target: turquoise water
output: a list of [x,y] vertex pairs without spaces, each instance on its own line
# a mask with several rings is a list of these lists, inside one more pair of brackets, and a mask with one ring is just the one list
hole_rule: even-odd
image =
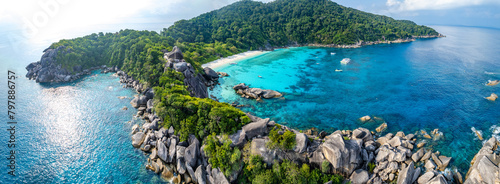
[[[16,32],[2,29],[0,40],[0,59],[2,66],[0,71],[0,106],[0,183],[152,183],[166,183],[158,175],[145,169],[147,158],[141,151],[132,147],[130,133],[132,123],[128,123],[137,112],[129,103],[135,92],[127,88],[122,88],[118,78],[108,74],[99,74],[98,72],[74,82],[65,84],[43,85],[38,84],[25,78],[26,73],[25,66],[31,62],[38,61],[42,55],[42,51],[53,42],[63,38],[70,38],[104,30],[100,27],[83,30],[76,30],[67,34],[57,34],[52,38],[32,40],[22,40],[17,50],[9,40],[8,33]],[[16,127],[16,177],[8,176],[8,160],[10,148],[6,147],[9,136],[7,121],[7,69],[16,72],[16,118],[18,123]],[[108,25],[115,29],[127,26],[121,25]],[[128,99],[118,99],[124,95]],[[128,110],[120,110],[126,106]]]
[[[436,31],[448,36],[444,38],[424,39],[409,43],[376,45],[353,49],[306,47],[281,49],[241,61],[236,65],[228,65],[215,70],[226,72],[231,76],[221,80],[221,85],[211,92],[221,101],[246,105],[242,110],[253,113],[261,117],[268,117],[294,128],[305,129],[313,127],[331,132],[338,129],[353,129],[361,126],[374,130],[381,123],[360,123],[357,118],[367,115],[383,118],[389,125],[388,133],[402,130],[406,133],[414,133],[422,129],[429,132],[436,128],[444,133],[446,139],[428,144],[432,148],[453,157],[452,163],[465,172],[471,159],[481,146],[481,142],[471,131],[472,126],[483,132],[483,137],[490,137],[500,123],[500,102],[491,102],[483,98],[493,93],[500,94],[500,85],[492,87],[484,85],[487,81],[500,79],[500,30],[479,28],[435,26]],[[261,102],[240,98],[231,87],[239,83],[246,83],[254,87],[277,90],[285,93],[285,99],[274,99]],[[351,62],[345,66],[339,63],[344,58],[350,58]],[[336,68],[344,72],[335,72]]]

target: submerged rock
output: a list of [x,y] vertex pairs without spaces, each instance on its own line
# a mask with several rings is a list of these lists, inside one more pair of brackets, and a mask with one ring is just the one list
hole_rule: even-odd
[[494,93],[493,93],[488,97],[484,97],[487,99],[491,101],[497,101],[495,100],[499,97]]

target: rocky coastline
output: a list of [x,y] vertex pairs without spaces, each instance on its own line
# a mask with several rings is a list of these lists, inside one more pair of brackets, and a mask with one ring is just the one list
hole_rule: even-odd
[[384,44],[403,43],[416,41],[416,39],[422,39],[437,38],[446,37],[445,35],[439,34],[437,35],[436,35],[413,36],[408,38],[401,39],[401,38],[394,40],[386,40],[370,41],[366,41],[360,40],[357,42],[353,44],[323,44],[311,43],[303,44],[293,43],[289,45],[285,46],[274,47],[269,45],[265,47],[259,48],[259,50],[268,51],[272,51],[275,49],[287,48],[292,47],[302,47],[307,46],[318,47],[322,47],[343,48],[359,48],[364,46],[380,44]]
[[[465,177],[451,167],[452,158],[441,154],[437,151],[425,147],[426,142],[442,139],[444,135],[437,129],[429,133],[425,131],[420,131],[413,134],[406,134],[402,132],[382,134],[387,128],[387,123],[383,123],[373,132],[363,128],[358,128],[354,130],[338,130],[330,134],[310,130],[303,132],[281,125],[267,118],[260,118],[247,113],[252,122],[228,137],[232,140],[231,147],[243,148],[248,143],[252,154],[261,156],[266,163],[271,164],[275,161],[289,160],[296,163],[307,163],[313,168],[320,168],[324,165],[328,165],[327,172],[343,175],[351,183],[455,183],[500,183],[500,160],[498,147],[500,143],[493,137],[486,142],[471,162],[471,166]],[[166,180],[175,183],[235,183],[241,169],[226,177],[219,168],[212,168],[204,151],[203,140],[198,140],[194,135],[190,135],[188,140],[181,142],[173,127],[161,127],[163,121],[153,112],[155,92],[116,67],[110,67],[102,66],[84,70],[76,75],[68,75],[60,66],[55,64],[55,54],[58,49],[48,49],[42,57],[41,61],[33,63],[25,68],[29,71],[27,77],[38,82],[66,82],[77,79],[95,69],[100,69],[104,72],[115,72],[124,86],[135,89],[139,94],[129,103],[138,110],[137,115],[143,118],[147,123],[133,125],[131,132],[132,146],[143,151],[149,156],[146,168],[160,175]],[[203,74],[197,74],[192,66],[183,60],[182,53],[177,47],[170,52],[165,53],[166,67],[170,68],[182,73],[185,77],[184,81],[193,97],[208,98],[207,88],[216,85],[219,77],[218,73],[209,68],[204,68]],[[266,144],[270,141],[269,132],[274,129],[279,129],[279,132],[290,131],[295,133],[295,147],[289,151],[275,148],[269,148]],[[372,117],[362,117],[362,121],[370,121]],[[243,84],[247,88],[238,90],[249,90],[250,88]]]

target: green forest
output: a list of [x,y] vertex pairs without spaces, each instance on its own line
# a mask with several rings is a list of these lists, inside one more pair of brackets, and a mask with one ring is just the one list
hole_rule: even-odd
[[[230,148],[227,143],[214,142],[214,135],[229,135],[251,121],[241,110],[226,103],[220,103],[210,99],[202,99],[190,96],[183,81],[183,74],[170,69],[165,69],[164,53],[176,46],[182,50],[185,60],[193,65],[197,72],[202,72],[201,64],[249,50],[300,44],[352,44],[361,40],[366,41],[389,40],[426,35],[438,35],[436,31],[429,27],[417,25],[410,21],[400,21],[384,16],[376,15],[341,6],[329,0],[277,0],[269,3],[265,3],[243,0],[217,10],[213,11],[188,20],[181,20],[159,33],[151,31],[121,30],[115,33],[96,33],[78,38],[60,41],[51,45],[52,50],[64,45],[65,49],[58,50],[56,61],[69,72],[75,73],[74,68],[79,65],[84,69],[104,65],[117,67],[145,85],[155,89],[154,110],[163,121],[166,128],[173,126],[182,140],[186,140],[190,134],[202,139],[207,144],[209,160],[214,165],[219,165],[226,175],[232,168],[226,168],[223,164],[245,164],[243,183],[284,183],[292,182],[323,183],[330,180],[341,182],[339,176],[325,174],[317,168],[312,170],[307,164],[301,166],[288,162],[278,163],[271,167],[263,165],[261,159]],[[273,129],[273,147],[288,149],[294,145],[294,136],[278,136]]]

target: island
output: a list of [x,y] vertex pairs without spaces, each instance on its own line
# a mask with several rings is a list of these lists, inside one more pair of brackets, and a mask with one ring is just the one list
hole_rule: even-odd
[[[27,66],[27,77],[41,83],[52,82],[66,82],[76,80],[93,70],[100,69],[104,72],[115,72],[125,86],[135,89],[139,94],[130,103],[148,123],[134,126],[131,131],[132,146],[149,154],[147,168],[174,183],[340,183],[349,181],[353,183],[463,183],[462,173],[448,169],[452,158],[441,154],[436,150],[424,148],[426,142],[439,139],[444,135],[437,129],[428,134],[425,130],[416,134],[386,133],[387,124],[383,121],[375,133],[364,128],[331,132],[292,129],[264,117],[256,117],[226,103],[221,103],[208,98],[207,87],[217,85],[219,77],[216,71],[202,65],[218,59],[253,50],[272,50],[276,48],[295,46],[319,46],[353,48],[374,44],[409,42],[421,38],[434,38],[443,36],[431,28],[405,20],[398,20],[345,7],[328,0],[278,0],[266,3],[243,0],[217,10],[203,14],[190,20],[181,20],[159,33],[152,31],[121,30],[115,33],[96,33],[82,37],[56,42],[46,49],[40,60]],[[471,167],[464,183],[489,182],[498,179],[498,159],[494,159],[498,141],[492,136],[471,163]]]

